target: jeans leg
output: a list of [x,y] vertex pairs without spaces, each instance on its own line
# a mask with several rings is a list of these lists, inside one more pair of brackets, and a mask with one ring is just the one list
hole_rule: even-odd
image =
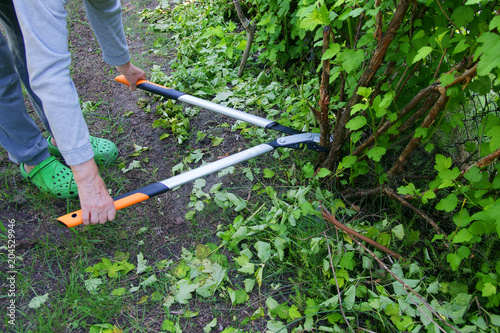
[[27,67],[26,54],[23,37],[16,15],[12,1],[13,0],[5,0],[4,3],[0,3],[0,22],[2,22],[7,35],[7,39],[12,55],[17,73],[23,84],[30,100],[45,129],[50,133],[51,133],[50,127],[44,112],[41,101],[31,88]]
[[[10,159],[16,163],[25,163],[29,165],[34,165],[38,164],[50,156],[47,149],[47,143],[41,134],[39,129],[28,113],[25,106],[20,79],[15,69],[14,60],[7,41],[0,32],[0,144],[8,151]],[[5,11],[8,7],[8,3],[2,1],[0,4],[0,18],[8,35],[12,30],[8,28],[9,24],[4,19],[9,13]]]

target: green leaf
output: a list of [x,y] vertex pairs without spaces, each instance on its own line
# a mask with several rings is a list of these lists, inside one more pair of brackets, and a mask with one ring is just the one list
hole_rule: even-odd
[[263,275],[263,268],[264,268],[263,266],[258,268],[254,275],[259,286],[260,287],[262,287]]
[[339,264],[342,268],[344,268],[348,270],[353,270],[355,265],[354,254],[353,252],[346,252],[342,257],[342,258]]
[[387,247],[389,245],[391,238],[391,236],[387,233],[380,233],[377,237],[376,241],[382,245]]
[[[492,85],[491,80],[489,76],[479,76],[472,80],[472,81],[468,86],[469,89],[481,95],[485,95],[489,93],[491,91]],[[475,143],[474,145],[474,151],[475,149]]]
[[114,263],[109,269],[108,271],[108,275],[110,278],[114,278],[118,276],[118,272],[119,272],[125,269],[120,263]]
[[314,176],[314,167],[312,163],[309,162],[302,167],[303,174],[305,178],[310,178]]
[[284,323],[280,321],[275,320],[271,320],[267,322],[266,329],[267,329],[266,332],[269,333],[277,333],[286,332],[286,327]]
[[140,274],[144,272],[150,268],[150,266],[147,266],[147,260],[144,260],[144,258],[142,252],[137,255],[138,264],[137,265],[137,274]]
[[405,186],[401,186],[397,188],[397,192],[400,194],[405,195],[419,195],[420,191],[421,190],[417,189],[413,183],[409,183],[409,184]]
[[172,275],[177,278],[180,279],[184,278],[190,270],[189,265],[188,267],[184,261],[182,261],[174,267],[171,271]]
[[331,43],[333,44],[330,44],[328,49],[324,52],[321,59],[322,61],[325,60],[331,59],[339,52],[341,48],[339,44],[335,43]]
[[224,138],[218,137],[217,137],[213,139],[212,142],[212,146],[214,146],[214,147],[219,145],[223,142]]
[[465,39],[463,39],[458,42],[453,51],[453,54],[456,54],[462,52],[470,47],[470,46]]
[[470,241],[473,237],[473,235],[466,229],[461,229],[453,238],[453,243],[461,243]]
[[428,201],[428,200],[433,199],[437,196],[436,195],[433,190],[429,190],[425,192],[422,197],[422,201],[425,205]]
[[448,170],[450,169],[440,171],[438,175],[439,177],[440,178],[445,181],[454,181],[459,175],[460,177],[460,170],[456,167],[451,170]]
[[352,167],[357,160],[357,156],[345,156],[342,160],[342,165],[344,168],[348,168]]
[[460,258],[465,259],[469,257],[471,252],[470,248],[466,246],[462,246],[457,250],[457,254]]
[[169,320],[170,319],[165,319],[162,324],[161,326],[161,330],[167,331],[172,333],[176,333],[176,328],[174,324],[175,323]]
[[497,290],[496,286],[495,286],[490,282],[488,282],[484,284],[482,291],[482,296],[485,297],[491,296],[496,294]]
[[500,57],[497,56],[500,54],[500,35],[490,32],[486,32],[477,38],[477,42],[483,44],[477,49],[476,54],[480,56],[477,70],[477,74],[481,76],[485,76],[492,72],[494,68],[500,67]]
[[440,154],[437,154],[436,157],[436,164],[434,167],[438,172],[449,169],[451,167],[452,163],[452,162],[451,158],[447,158],[444,156]]
[[472,220],[472,219],[469,215],[469,214],[468,210],[464,209],[462,209],[453,216],[453,220],[456,225],[461,228],[464,227],[468,226]]
[[102,279],[86,279],[88,280],[84,280],[85,287],[90,294],[95,294],[97,290],[102,283]]
[[127,251],[127,252],[116,251],[114,255],[114,260],[117,261],[121,262],[122,261],[127,261],[130,257],[130,252]]
[[178,281],[177,286],[178,290],[175,290],[175,296],[174,296],[176,301],[181,304],[187,304],[192,297],[192,292],[196,290],[199,286],[199,283],[191,284],[190,285],[190,281],[186,279],[185,279]]
[[351,309],[353,308],[355,304],[356,292],[356,286],[357,285],[353,284],[347,290],[344,295],[344,298],[343,303],[347,309]]
[[371,159],[376,162],[379,162],[386,152],[386,148],[382,147],[374,147],[367,152],[367,156]]
[[401,224],[393,228],[392,229],[392,233],[400,240],[402,240],[403,239],[405,234],[403,225]]
[[328,176],[331,175],[332,172],[329,170],[325,168],[321,168],[317,174],[317,175],[319,178],[323,178]]
[[[328,24],[328,22],[322,14],[321,11],[316,8],[312,11],[313,12],[304,17],[300,23],[300,28],[302,29],[309,30],[313,30],[319,25],[324,25]],[[321,7],[325,7],[327,6],[323,6]]]
[[468,6],[458,6],[453,12],[451,16],[451,20],[459,27],[465,27],[466,25],[474,20],[474,11]]
[[[363,97],[367,98],[372,94],[373,90],[372,88],[368,87],[359,87],[357,91],[357,94]],[[377,97],[379,97],[378,95]]]
[[424,128],[420,127],[415,130],[415,134],[414,137],[417,138],[425,138],[427,135],[429,129],[428,128]]
[[456,254],[455,253],[451,253],[447,255],[447,261],[450,265],[453,271],[456,271],[458,268],[460,264],[462,259]]
[[249,298],[249,296],[245,290],[241,290],[241,289],[234,290],[230,288],[227,288],[231,301],[232,305],[236,305],[245,303]]
[[276,173],[272,170],[268,168],[266,168],[263,170],[264,178],[272,178],[275,174]]
[[259,307],[252,315],[250,318],[252,320],[256,320],[260,318],[265,316],[265,312],[263,308],[261,307]]
[[140,285],[144,286],[145,287],[155,283],[157,280],[156,276],[154,275],[151,276],[147,279],[140,283]]
[[121,288],[117,288],[112,291],[111,294],[111,295],[116,296],[121,296],[125,294],[126,293],[126,289],[122,287]]
[[104,324],[95,324],[91,325],[90,330],[89,328],[89,333],[120,333],[124,331],[111,324],[107,323]]
[[464,177],[468,180],[473,183],[481,181],[482,177],[482,174],[480,170],[477,166],[473,166],[472,168],[467,171],[464,175]]
[[297,306],[294,305],[290,307],[288,313],[290,317],[290,319],[294,320],[302,317],[301,313],[298,310]]
[[486,134],[491,138],[490,141],[490,151],[492,151],[492,152],[500,148],[500,126],[494,126],[490,128]]
[[447,212],[450,212],[455,209],[458,203],[458,199],[455,193],[450,193],[447,197],[443,199],[436,205],[436,209],[441,210],[443,210]]
[[349,49],[345,49],[345,50],[341,52],[337,55],[337,60],[341,61],[343,69],[349,74],[354,71],[358,69],[361,66],[365,59],[364,56],[364,51],[362,50],[356,50],[356,51]]
[[430,294],[437,294],[439,291],[440,284],[437,280],[432,283],[431,283],[427,289],[427,292]]
[[268,310],[269,310],[270,316],[273,320],[275,318],[275,314],[274,313],[275,309],[279,306],[279,303],[271,297],[268,297],[265,303]]
[[452,73],[448,73],[441,75],[440,80],[442,88],[443,87],[445,87],[450,84],[455,80],[455,75]]
[[45,294],[41,296],[37,296],[32,299],[28,305],[29,308],[33,309],[37,309],[41,307],[48,299],[48,293]]
[[266,301],[266,305],[268,308],[270,316],[273,319],[277,317],[281,318],[282,320],[286,320],[290,318],[289,311],[289,307],[284,303],[280,304],[277,302],[271,297],[269,297]]
[[283,241],[280,237],[276,237],[275,240],[274,245],[278,252],[279,257],[282,262],[284,260],[285,252],[284,254],[285,246],[285,241]]
[[217,318],[214,318],[212,321],[205,326],[203,328],[204,333],[209,333],[211,330],[217,326]]
[[257,254],[260,260],[263,262],[267,261],[271,256],[271,246],[270,244],[266,242],[259,241],[254,245],[255,249],[259,252]]
[[500,315],[491,314],[489,313],[491,324],[495,326],[500,327]]
[[362,116],[358,116],[354,118],[353,118],[346,124],[346,128],[347,128],[354,131],[359,129],[366,125],[367,124],[367,120],[366,117]]
[[492,20],[489,25],[489,29],[491,30],[498,29],[500,28],[500,16],[496,15]]
[[217,177],[219,177],[220,178],[229,174],[233,174],[235,169],[234,165],[229,167],[225,168],[219,172],[218,171]]
[[238,269],[238,272],[249,274],[254,274],[255,269],[255,265],[252,263],[250,263],[248,258],[246,255],[242,255],[235,260],[240,264],[241,268]]
[[207,246],[203,244],[197,244],[195,248],[195,252],[196,258],[200,259],[201,260],[208,258],[211,254],[212,253],[211,249]]
[[230,97],[234,95],[235,94],[231,91],[222,91],[218,93],[217,93],[215,97],[211,102],[218,103],[225,101]]
[[252,291],[256,282],[256,280],[254,279],[246,279],[244,280],[245,290],[248,294],[249,293]]
[[413,60],[412,63],[413,64],[428,56],[433,50],[432,48],[428,46],[424,46],[418,50],[416,55]]

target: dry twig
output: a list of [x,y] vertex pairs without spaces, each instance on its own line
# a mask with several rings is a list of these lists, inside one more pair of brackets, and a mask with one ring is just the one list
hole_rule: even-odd
[[378,249],[393,257],[397,259],[401,259],[406,260],[406,259],[401,257],[400,255],[369,238],[361,234],[346,226],[340,222],[322,206],[321,212],[323,217],[324,218],[339,228],[353,236],[358,238],[374,246]]
[[330,263],[331,268],[334,276],[336,288],[337,288],[337,292],[339,301],[339,306],[344,320],[352,332],[353,330],[350,324],[345,315],[342,304],[342,300],[340,290],[337,279],[332,258],[331,250],[329,245],[327,236],[326,231],[324,232],[323,232],[326,242],[328,250]]

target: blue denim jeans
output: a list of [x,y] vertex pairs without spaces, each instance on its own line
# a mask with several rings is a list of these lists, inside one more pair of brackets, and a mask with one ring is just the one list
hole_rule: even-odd
[[47,142],[42,136],[40,130],[28,113],[24,101],[21,83],[23,83],[34,108],[41,120],[46,130],[51,131],[44,113],[41,101],[32,91],[29,82],[23,38],[11,0],[2,1],[0,3],[0,19],[7,36],[7,40],[0,32],[0,144],[8,152],[10,160],[16,163],[24,163],[28,165],[34,165],[38,164],[50,156],[47,147]]

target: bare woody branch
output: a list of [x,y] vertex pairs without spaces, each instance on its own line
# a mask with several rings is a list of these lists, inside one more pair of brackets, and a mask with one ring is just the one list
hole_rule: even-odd
[[[391,20],[386,31],[383,35],[374,52],[367,67],[358,82],[356,89],[362,86],[368,86],[373,79],[377,71],[380,67],[389,47],[395,36],[400,26],[403,21],[410,4],[410,0],[401,0],[398,5]],[[355,93],[348,102],[346,109],[341,114],[341,115],[337,120],[334,131],[335,135],[332,142],[329,154],[326,160],[324,161],[323,166],[327,168],[332,169],[334,165],[337,161],[343,144],[346,138],[346,125],[350,118],[350,113],[352,106],[356,104],[360,101],[361,97]]]
[[238,77],[241,77],[243,74],[244,68],[248,59],[252,45],[255,31],[255,25],[252,25],[250,21],[246,18],[241,7],[239,0],[235,0],[234,3],[237,14],[243,26],[247,32],[247,41],[240,65],[238,73]]
[[397,259],[401,259],[405,260],[407,259],[403,258],[398,254],[375,241],[365,236],[346,226],[339,221],[324,208],[322,206],[321,212],[323,217],[330,222],[340,229],[357,238],[372,245],[378,249],[393,257]]

